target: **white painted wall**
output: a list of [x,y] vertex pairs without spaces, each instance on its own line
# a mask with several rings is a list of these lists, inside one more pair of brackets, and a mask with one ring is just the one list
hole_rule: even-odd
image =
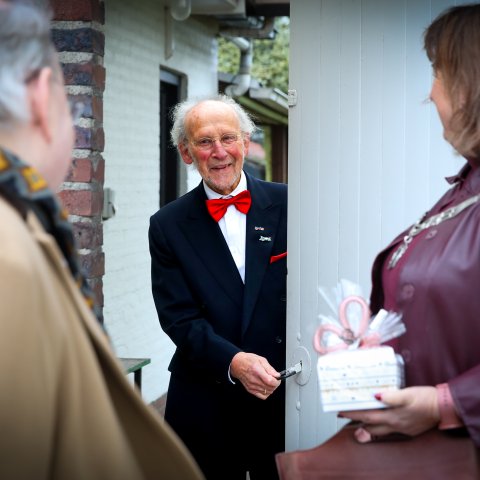
[[[149,218],[158,208],[159,164],[159,72],[162,65],[187,76],[187,93],[193,96],[214,94],[217,89],[215,25],[192,19],[175,24],[175,52],[169,60],[165,59],[164,3],[156,0],[106,0],[105,49],[106,86],[104,96],[104,113],[106,177],[104,186],[115,190],[117,212],[115,217],[104,223],[104,248],[106,260],[106,272],[104,278],[104,310],[105,324],[117,354],[122,357],[150,357],[153,363],[143,369],[143,397],[151,402],[166,392],[169,378],[167,367],[173,352],[173,345],[160,328],[151,293],[150,274],[150,260],[147,235]],[[188,174],[189,189],[197,184],[195,171]]]
[[338,429],[336,415],[321,413],[315,367],[317,358],[312,347],[312,338],[317,325],[317,314],[321,313],[317,286],[334,287],[339,279],[346,278],[359,283],[365,296],[369,297],[371,266],[376,253],[401,231],[416,220],[448,188],[443,176],[456,173],[464,161],[455,156],[442,137],[442,131],[434,106],[424,103],[430,92],[431,68],[422,46],[422,35],[425,28],[438,13],[455,2],[447,0],[295,0],[290,3],[291,24],[290,59],[290,88],[297,91],[298,104],[290,109],[289,172],[289,251],[287,360],[300,345],[308,348],[312,361],[312,372],[308,383],[301,387],[294,381],[287,382],[287,450],[316,446]]

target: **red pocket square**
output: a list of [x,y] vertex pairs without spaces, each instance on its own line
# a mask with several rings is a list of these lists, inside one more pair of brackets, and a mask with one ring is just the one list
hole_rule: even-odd
[[270,264],[275,262],[281,259],[286,257],[287,256],[287,252],[285,252],[278,255],[275,255],[270,257]]

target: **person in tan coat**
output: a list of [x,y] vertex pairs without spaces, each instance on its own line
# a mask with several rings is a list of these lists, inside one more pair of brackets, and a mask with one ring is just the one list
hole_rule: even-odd
[[0,1],[0,366],[0,478],[20,480],[64,479],[73,480],[108,480],[167,479],[199,480],[203,477],[188,451],[166,424],[145,404],[126,378],[103,330],[93,314],[91,296],[78,265],[71,227],[53,192],[59,187],[69,167],[74,134],[60,66],[50,39],[48,15],[36,6]]

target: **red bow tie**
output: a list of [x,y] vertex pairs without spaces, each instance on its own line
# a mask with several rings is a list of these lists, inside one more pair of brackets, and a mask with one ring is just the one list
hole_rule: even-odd
[[230,205],[234,205],[241,213],[247,214],[250,208],[251,204],[251,196],[249,190],[244,190],[237,195],[231,198],[224,199],[222,198],[218,199],[206,200],[206,205],[209,212],[213,219],[218,222],[224,215],[227,209]]

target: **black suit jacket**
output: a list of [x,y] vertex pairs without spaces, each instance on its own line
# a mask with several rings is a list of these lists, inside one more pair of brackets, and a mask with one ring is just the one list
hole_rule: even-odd
[[240,351],[252,352],[265,357],[276,370],[285,369],[286,265],[286,257],[271,259],[287,251],[287,185],[261,181],[246,174],[248,187],[252,197],[252,204],[247,216],[245,285],[242,281],[219,226],[209,215],[205,204],[206,196],[202,182],[190,192],[159,210],[150,220],[149,239],[152,262],[152,291],[161,326],[177,347],[169,367],[171,373],[212,379],[217,382],[228,382],[227,372],[233,356]]

